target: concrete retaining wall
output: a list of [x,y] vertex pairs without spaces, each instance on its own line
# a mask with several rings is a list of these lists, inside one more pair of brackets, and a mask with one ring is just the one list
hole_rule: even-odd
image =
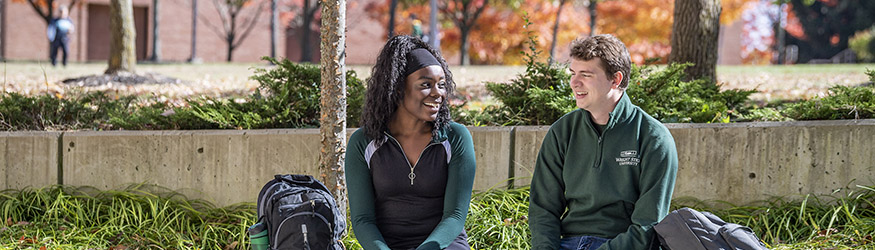
[[0,188],[5,189],[15,189],[23,187],[40,187],[57,184],[60,176],[58,171],[59,167],[58,142],[61,132],[0,132]]
[[[295,173],[317,175],[320,140],[318,129],[279,129],[271,130],[58,132],[0,132],[0,187],[16,189],[45,186],[60,183],[77,186],[92,186],[102,189],[118,189],[134,183],[155,184],[175,190],[194,198],[203,198],[221,205],[254,200],[262,185],[277,173]],[[808,194],[827,194],[840,187],[875,184],[875,120],[829,121],[719,124],[667,124],[677,143],[680,163],[675,197],[689,196],[705,200],[720,200],[742,204],[775,196],[792,196]],[[515,186],[528,185],[541,142],[548,129],[545,125],[514,127],[471,127],[478,167],[474,189],[503,188],[511,181]]]

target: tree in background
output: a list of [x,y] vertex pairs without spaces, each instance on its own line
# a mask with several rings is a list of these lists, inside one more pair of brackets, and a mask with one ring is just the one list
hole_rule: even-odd
[[716,66],[718,49],[719,25],[721,6],[719,0],[676,0],[674,10],[674,22],[672,26],[671,44],[672,50],[668,60],[673,63],[680,63],[691,62],[695,64],[687,69],[687,80],[704,78],[716,84]]
[[153,41],[151,61],[155,62],[159,62],[161,59],[161,55],[160,50],[161,50],[159,26],[160,22],[160,9],[159,0],[153,0],[152,3],[153,12],[152,13],[152,41]]
[[[12,2],[16,2],[25,3],[29,4],[32,8],[43,20],[47,26],[56,18],[55,11],[59,6],[58,5],[60,1],[52,0],[12,0]],[[69,8],[71,14],[74,8],[80,0],[71,0],[69,3]],[[50,52],[51,43],[49,43],[49,50]]]
[[394,36],[395,34],[394,30],[395,28],[395,21],[397,9],[398,4],[399,0],[388,0],[390,1],[389,10],[389,20],[387,24],[387,37],[390,38]]
[[313,55],[317,51],[312,47],[311,40],[311,32],[319,30],[321,25],[320,22],[313,21],[321,19],[320,7],[323,1],[319,0],[286,0],[283,4],[287,9],[280,11],[280,15],[281,23],[288,23],[288,30],[297,30],[301,31],[298,35],[301,56],[298,61],[301,62],[316,62]]
[[[214,25],[205,17],[201,16],[202,21],[222,38],[227,46],[227,54],[226,61],[231,62],[233,57],[233,52],[248,36],[253,29],[261,14],[264,10],[263,6],[265,2],[258,0],[213,0],[214,5],[218,13],[222,23],[221,27]],[[244,9],[250,9],[250,14],[244,17]],[[256,7],[249,8],[251,5]],[[240,20],[241,16],[244,19]]]
[[478,19],[489,4],[489,0],[447,0],[439,4],[439,8],[444,17],[450,19],[459,30],[460,65],[470,65],[470,59],[468,53],[469,47],[469,43],[468,39],[471,31],[475,28]]
[[[51,0],[11,0],[14,2],[21,2],[28,3],[32,7],[34,11],[38,13],[47,25],[55,18],[55,11],[61,1]],[[69,3],[71,13],[73,8],[80,0],[71,0]]]
[[[556,41],[556,50],[564,49],[574,38],[591,34],[592,12],[598,12],[599,18],[594,21],[597,33],[609,33],[615,35],[628,45],[633,61],[637,64],[643,64],[649,58],[659,58],[656,63],[666,63],[671,50],[670,46],[674,4],[674,0],[630,0],[618,1],[596,0],[566,0],[565,5],[559,5],[560,0],[529,0],[525,1],[495,1],[484,9],[477,21],[478,25],[488,25],[488,29],[472,29],[468,37],[470,62],[474,64],[499,64],[518,65],[524,63],[520,54],[525,48],[523,44],[526,40],[522,16],[527,13],[532,24],[531,29],[538,35],[538,48],[543,51],[551,51],[551,44]],[[444,55],[450,56],[461,51],[461,33],[444,14],[441,21],[442,29],[441,48]],[[738,19],[747,2],[753,2],[758,0],[722,0],[723,11],[719,18],[721,23],[728,24]],[[426,0],[399,0],[398,16],[408,16],[413,13],[419,16],[427,16],[429,12]],[[368,4],[365,8],[369,17],[383,24],[387,23],[389,18],[389,0]],[[410,19],[398,18],[395,30],[396,34],[411,33]],[[560,6],[564,6],[559,18],[557,33],[553,32]],[[565,56],[557,51],[554,57]],[[556,34],[556,38],[552,39],[550,34]],[[545,60],[548,53],[541,54]]]
[[276,58],[277,53],[278,35],[277,36],[278,30],[278,11],[277,0],[270,0],[270,57]]
[[[553,64],[555,57],[555,49],[556,47],[559,28],[561,14],[567,0],[558,0],[558,8],[556,12],[556,17],[554,21],[553,29],[552,34],[551,45],[549,51],[549,57],[548,64]],[[591,24],[590,33],[594,32]],[[590,18],[590,23],[592,24],[592,18]]]
[[133,11],[132,0],[110,0],[110,30],[112,39],[110,45],[110,56],[107,69],[104,74],[117,74],[120,72],[133,72],[136,62],[135,46],[136,42],[135,38],[136,34]]
[[[812,59],[829,59],[848,47],[849,38],[856,32],[870,28],[875,22],[875,1],[867,0],[789,0],[789,4],[791,11],[788,16],[787,32],[786,43],[798,46],[798,62],[807,62]],[[799,26],[794,28],[794,24],[801,25],[801,35],[798,31]],[[798,29],[795,33],[793,29]]]
[[598,4],[599,2],[606,1],[604,0],[586,0],[582,2],[584,3],[584,4],[587,8],[589,15],[590,22],[589,20],[590,30],[589,35],[591,36],[596,34],[597,26],[596,27],[598,16],[598,10],[597,12]]
[[[559,18],[559,27],[555,27],[559,6],[551,0],[544,0],[540,1],[527,1],[521,2],[514,8],[507,6],[500,8],[493,8],[484,13],[479,22],[483,24],[491,24],[490,29],[479,29],[471,32],[471,55],[473,63],[484,64],[506,64],[519,65],[525,63],[523,52],[527,50],[526,42],[528,39],[523,16],[527,16],[531,24],[528,29],[538,36],[535,45],[539,51],[549,51],[553,41],[557,42],[557,48],[565,47],[574,39],[589,32],[587,14],[582,10],[571,8],[564,10]],[[537,58],[549,60],[549,53],[540,53]],[[452,38],[459,35],[449,31],[446,37]],[[458,39],[451,39],[445,43],[451,46]],[[555,55],[559,57],[566,55]],[[555,28],[557,32],[553,32]]]
[[201,60],[197,58],[196,48],[197,40],[197,26],[198,8],[197,6],[198,0],[192,0],[192,4],[191,6],[192,12],[191,17],[192,21],[191,26],[191,43],[190,56],[187,62],[193,63],[197,63]]
[[390,38],[395,35],[402,34],[409,34],[411,33],[409,20],[402,18],[397,20],[395,16],[409,16],[414,13],[417,15],[425,8],[426,1],[422,0],[385,0],[387,1],[370,2],[364,7],[368,17],[380,21],[378,22],[387,24],[386,25],[385,37]]
[[640,65],[650,58],[660,58],[657,63],[665,63],[670,52],[671,27],[673,22],[672,12],[674,7],[674,0],[634,0],[634,4],[627,1],[605,1],[597,5],[600,18],[596,19],[596,25],[600,33],[613,34],[627,45],[633,62]]

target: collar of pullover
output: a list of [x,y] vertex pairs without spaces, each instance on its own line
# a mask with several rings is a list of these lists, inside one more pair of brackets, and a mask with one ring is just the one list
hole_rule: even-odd
[[[609,113],[609,119],[604,130],[608,130],[615,126],[617,123],[621,123],[631,118],[630,116],[634,109],[634,107],[625,91],[623,91],[622,95],[612,112]],[[585,111],[587,119],[591,120],[591,114],[589,111]],[[590,126],[592,126],[592,122],[587,122]]]

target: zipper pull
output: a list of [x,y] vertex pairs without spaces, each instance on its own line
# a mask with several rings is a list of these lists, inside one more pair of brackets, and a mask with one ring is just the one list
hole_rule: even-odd
[[303,234],[304,245],[304,249],[310,249],[310,248],[307,235],[308,235],[307,227],[306,224],[302,224],[301,227]]
[[304,242],[307,243],[308,241],[308,236],[307,238],[308,233],[306,224],[302,224],[301,227],[304,237]]

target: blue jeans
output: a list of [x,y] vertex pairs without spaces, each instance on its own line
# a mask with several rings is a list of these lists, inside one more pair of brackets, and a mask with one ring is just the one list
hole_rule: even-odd
[[592,236],[579,236],[577,237],[568,237],[560,239],[560,249],[565,250],[595,250],[607,241],[609,239]]

